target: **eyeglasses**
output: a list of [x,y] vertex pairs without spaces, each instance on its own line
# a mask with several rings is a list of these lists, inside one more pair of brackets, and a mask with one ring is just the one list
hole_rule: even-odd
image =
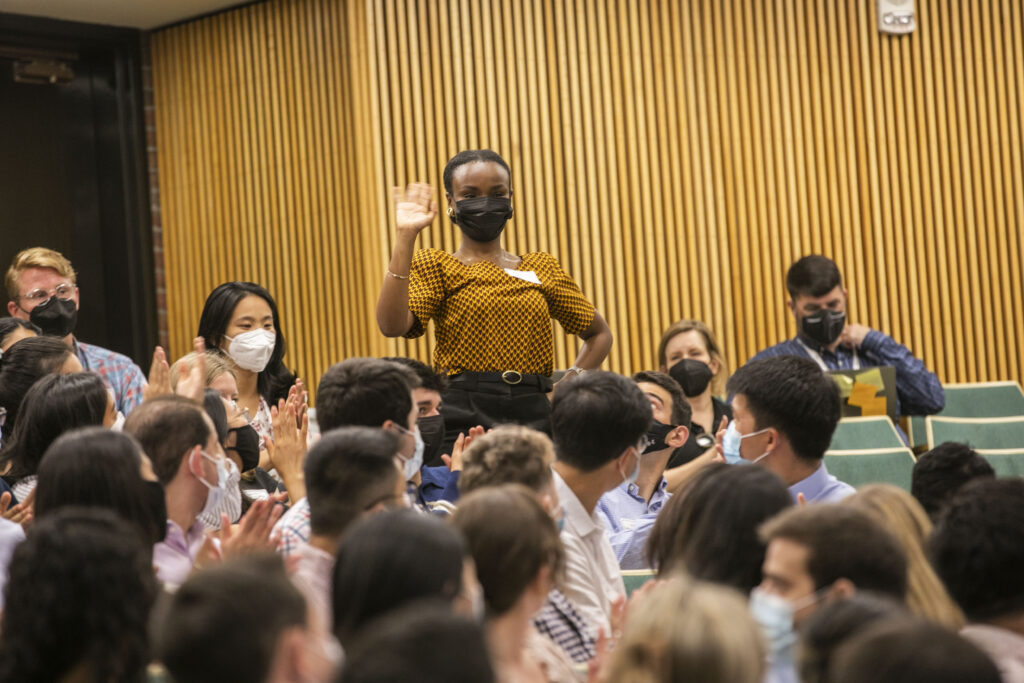
[[41,304],[53,296],[66,300],[70,299],[74,296],[75,290],[75,285],[68,283],[62,283],[52,290],[38,289],[33,290],[26,294],[15,298],[33,305]]

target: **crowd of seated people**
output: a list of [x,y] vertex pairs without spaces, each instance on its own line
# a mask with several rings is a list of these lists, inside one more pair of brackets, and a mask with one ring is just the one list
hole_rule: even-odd
[[145,373],[127,358],[74,337],[79,297],[73,269],[59,253],[39,248],[20,253],[6,276],[11,317],[0,321],[0,681],[349,682],[778,682],[1024,681],[1024,480],[998,479],[984,458],[963,444],[944,443],[917,459],[910,491],[879,483],[855,489],[829,473],[824,457],[840,418],[840,390],[822,369],[884,365],[896,367],[901,405],[927,413],[941,408],[942,387],[911,353],[884,333],[846,322],[846,292],[833,262],[818,256],[796,262],[787,280],[800,336],[762,352],[730,374],[713,330],[696,320],[669,325],[660,344],[658,367],[628,376],[582,367],[559,382],[551,397],[549,430],[523,424],[481,425],[446,439],[446,374],[409,358],[342,358],[317,379],[313,396],[283,361],[288,313],[257,283],[224,283],[209,293],[190,353],[173,361],[158,347]]

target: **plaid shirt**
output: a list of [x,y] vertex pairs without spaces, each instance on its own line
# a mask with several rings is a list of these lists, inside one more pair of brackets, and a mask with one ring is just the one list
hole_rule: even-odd
[[311,534],[310,509],[307,498],[302,498],[287,511],[276,524],[272,532],[272,538],[277,537],[276,551],[285,557],[289,557],[303,546],[307,544]]
[[115,409],[120,411],[126,416],[143,401],[143,390],[147,383],[142,370],[126,356],[97,346],[91,345],[75,340],[74,346],[76,355],[86,371],[96,372],[114,392]]
[[556,588],[550,591],[546,602],[533,619],[534,625],[540,634],[549,638],[576,663],[585,663],[591,660],[596,654],[594,639],[590,634],[590,630],[569,599]]

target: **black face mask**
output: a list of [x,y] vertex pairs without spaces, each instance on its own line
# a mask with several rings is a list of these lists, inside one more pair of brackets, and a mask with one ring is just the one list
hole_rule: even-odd
[[810,316],[803,317],[801,321],[800,332],[806,338],[824,347],[829,346],[839,338],[846,324],[846,312],[838,312],[825,309]]
[[228,430],[229,433],[234,432],[236,435],[235,446],[228,447],[224,450],[232,450],[236,452],[241,462],[241,471],[246,472],[256,468],[259,463],[260,454],[259,449],[259,436],[255,429],[249,425]]
[[489,242],[497,239],[503,230],[508,219],[512,217],[513,211],[510,197],[498,197],[486,196],[463,200],[455,203],[455,210],[451,216],[452,222],[456,224],[468,238],[478,242]]
[[167,513],[164,486],[157,481],[145,481],[144,485],[146,510],[151,528],[155,534],[154,544],[161,542],[166,538],[167,524]]
[[693,398],[702,394],[706,389],[713,377],[711,369],[706,363],[693,359],[685,359],[678,362],[669,369],[668,374],[679,383],[686,397]]
[[652,443],[644,450],[643,454],[655,452],[668,448],[665,440],[669,433],[677,427],[664,424],[655,419],[647,433],[647,437]]
[[78,312],[74,299],[62,299],[54,296],[33,309],[29,315],[30,321],[39,327],[44,335],[64,337],[72,333],[76,325]]
[[444,440],[445,430],[444,419],[442,415],[417,418],[418,428],[425,445],[424,450],[424,466],[438,466],[444,463],[440,458]]

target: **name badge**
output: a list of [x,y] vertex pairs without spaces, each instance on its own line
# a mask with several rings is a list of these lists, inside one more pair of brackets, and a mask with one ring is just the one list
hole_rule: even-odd
[[539,286],[541,283],[538,277],[534,271],[524,271],[507,268],[503,270],[511,276]]

